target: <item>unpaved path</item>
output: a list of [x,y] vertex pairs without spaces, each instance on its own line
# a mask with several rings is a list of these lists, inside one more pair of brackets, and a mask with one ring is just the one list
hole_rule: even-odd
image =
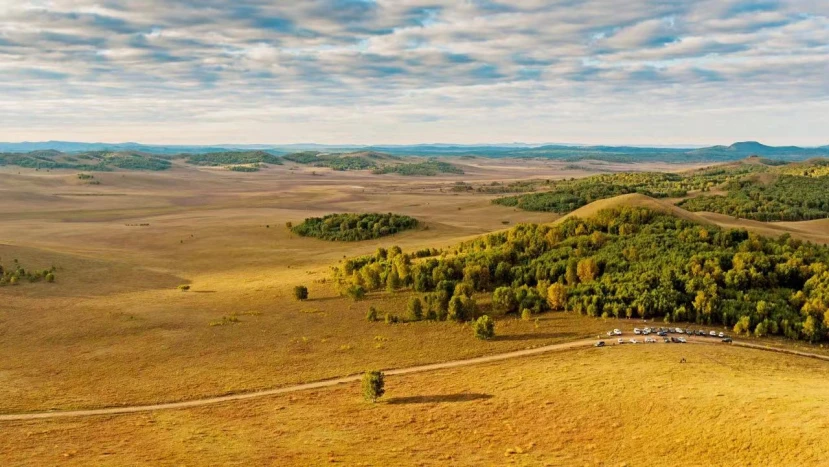
[[[272,389],[185,401],[155,404],[81,410],[4,414],[0,415],[0,421],[30,420],[103,415],[113,415],[173,409],[181,409],[269,396],[307,390],[324,388],[359,381],[363,375],[352,375],[343,377]],[[388,376],[400,375],[493,362],[508,359],[535,355],[555,351],[591,346],[597,339],[582,340],[473,358],[383,371]],[[740,342],[735,342],[736,345],[755,349],[776,351],[806,357],[818,358],[828,360],[827,356]],[[704,338],[688,337],[691,343],[708,343],[721,342]],[[608,343],[614,343],[615,339],[609,339]],[[630,337],[625,337],[626,344]]]

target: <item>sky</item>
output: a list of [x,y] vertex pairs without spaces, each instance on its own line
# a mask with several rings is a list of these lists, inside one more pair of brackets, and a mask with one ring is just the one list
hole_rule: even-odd
[[555,142],[589,144],[708,145],[755,139],[767,144],[823,145],[828,143],[828,1],[645,1],[335,0],[272,1],[240,0],[46,1],[0,0],[0,141],[62,140],[169,144],[284,143],[369,144]]

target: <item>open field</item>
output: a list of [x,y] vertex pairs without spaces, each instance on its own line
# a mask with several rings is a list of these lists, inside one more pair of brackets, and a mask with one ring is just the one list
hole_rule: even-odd
[[3,458],[16,465],[64,464],[69,465],[249,464],[268,465],[342,463],[346,465],[416,464],[421,465],[642,465],[646,464],[721,465],[825,465],[828,454],[827,393],[827,366],[825,361],[716,344],[663,345],[659,344],[575,350],[461,368],[387,378],[387,394],[379,404],[364,403],[355,384],[201,408],[63,420],[6,422],[0,448]]
[[[0,168],[0,194],[7,202],[0,206],[0,265],[18,259],[25,268],[57,267],[56,282],[0,287],[0,413],[79,409],[178,401],[278,387],[358,373],[370,368],[397,368],[468,358],[589,338],[615,327],[631,327],[632,321],[599,320],[566,313],[546,313],[534,321],[498,318],[495,341],[477,341],[468,325],[424,322],[391,325],[365,322],[368,306],[403,316],[408,294],[375,293],[359,303],[338,296],[329,279],[329,268],[343,258],[374,252],[379,246],[399,245],[406,251],[429,247],[441,248],[521,222],[555,222],[556,214],[524,211],[491,204],[492,195],[451,191],[454,183],[581,177],[597,172],[566,169],[562,162],[473,159],[463,161],[465,176],[414,177],[335,171],[287,164],[248,174],[205,167],[177,167],[167,172],[96,172],[100,185],[83,185],[75,172]],[[759,369],[731,369],[728,391],[686,379],[666,387],[677,367],[658,365],[651,374],[637,356],[630,359],[641,376],[624,376],[620,367],[594,360],[588,350],[427,374],[395,377],[390,383],[390,403],[367,408],[350,386],[242,403],[154,414],[53,422],[5,422],[1,457],[15,464],[49,464],[59,460],[81,463],[179,463],[194,453],[214,459],[248,459],[254,463],[317,463],[334,459],[379,464],[398,456],[430,463],[424,453],[439,452],[462,464],[517,462],[592,463],[598,459],[644,463],[646,446],[666,453],[680,437],[696,436],[692,421],[641,427],[633,410],[645,407],[657,414],[675,404],[690,417],[712,417],[676,396],[679,390],[699,391],[713,410],[741,423],[727,443],[710,447],[729,464],[741,459],[762,459],[772,446],[725,454],[726,446],[745,446],[762,420],[784,423],[784,414],[814,411],[805,394],[791,389],[802,376],[806,386],[817,384],[818,363],[755,350],[733,349],[718,359],[759,361]],[[292,235],[284,224],[334,212],[393,212],[418,218],[420,227],[390,237],[360,242],[330,242]],[[763,234],[792,236],[827,243],[826,221],[766,224],[747,220],[745,227]],[[775,378],[756,398],[741,391],[765,375]],[[620,413],[616,420],[584,421],[584,410]],[[828,447],[799,434],[812,460]],[[703,213],[684,214],[727,227],[734,219]],[[683,170],[692,166],[623,165],[629,170]],[[295,302],[291,289],[300,283],[309,287],[310,301]],[[602,389],[623,391],[632,404],[607,401]],[[771,343],[826,354],[826,349],[782,340]],[[653,350],[605,349],[651,359]],[[813,418],[811,436],[827,430],[826,418]],[[805,371],[777,378],[786,361]],[[702,447],[695,443],[678,458],[692,461]],[[737,414],[748,399],[764,413]],[[584,439],[584,423],[595,423],[593,441]],[[624,439],[621,428],[634,429],[641,442]],[[715,371],[723,366],[709,361],[695,371]],[[299,433],[311,420],[321,423],[302,437]],[[505,456],[505,450],[518,446],[529,453]],[[655,441],[652,435],[667,429],[674,435]],[[542,416],[561,420],[561,429],[547,430],[552,422]],[[493,398],[457,396],[467,390]],[[489,297],[481,296],[478,304],[489,311]],[[630,381],[620,389],[607,384],[611,381]],[[107,437],[95,440],[83,435],[92,431]],[[725,431],[734,425],[710,420]],[[653,396],[669,389],[672,395],[665,399]],[[594,370],[569,376],[576,367]],[[360,452],[366,457],[344,457],[347,452]],[[347,420],[355,417],[361,421],[349,429]],[[190,284],[190,292],[176,290],[180,284]]]

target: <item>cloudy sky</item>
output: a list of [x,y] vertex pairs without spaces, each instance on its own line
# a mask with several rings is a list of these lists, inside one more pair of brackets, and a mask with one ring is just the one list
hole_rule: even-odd
[[60,0],[46,1],[0,0],[0,141],[45,140],[211,144],[222,143],[448,143],[549,142],[617,144],[726,144],[741,140],[758,140],[768,144],[820,145],[828,142],[828,1],[626,1],[348,0],[261,1],[188,0]]

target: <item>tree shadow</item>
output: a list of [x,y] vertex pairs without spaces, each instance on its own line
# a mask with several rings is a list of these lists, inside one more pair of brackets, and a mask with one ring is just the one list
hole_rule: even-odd
[[492,339],[494,341],[511,341],[532,340],[556,338],[574,338],[579,336],[579,334],[571,332],[567,332],[563,333],[529,333],[525,334],[503,335],[497,336]]
[[312,302],[326,302],[334,300],[342,299],[345,297],[341,296],[331,296],[327,297],[319,297],[309,298],[303,301]]
[[458,394],[432,395],[421,396],[399,397],[391,398],[386,400],[386,404],[417,404],[426,403],[459,402],[465,402],[479,400],[484,400],[492,398],[493,396],[489,394],[473,393],[460,393]]

